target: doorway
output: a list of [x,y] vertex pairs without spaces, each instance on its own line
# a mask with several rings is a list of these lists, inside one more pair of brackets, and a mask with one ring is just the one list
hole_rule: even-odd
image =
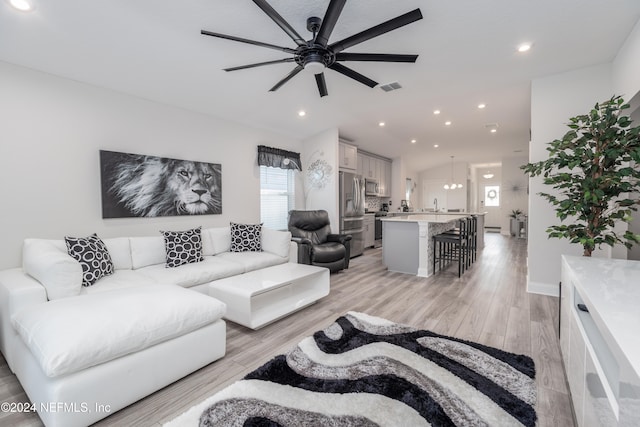
[[501,215],[500,192],[501,188],[499,184],[495,183],[489,183],[482,186],[482,190],[480,196],[480,202],[481,212],[483,209],[486,213],[485,218],[485,229],[490,229],[486,231],[493,231],[500,232],[501,223],[500,219]]

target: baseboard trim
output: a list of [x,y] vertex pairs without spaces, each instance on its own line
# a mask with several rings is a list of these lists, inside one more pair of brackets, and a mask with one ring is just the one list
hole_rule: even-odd
[[552,284],[537,282],[533,282],[527,279],[527,293],[546,295],[548,296],[559,297],[559,288],[558,284]]

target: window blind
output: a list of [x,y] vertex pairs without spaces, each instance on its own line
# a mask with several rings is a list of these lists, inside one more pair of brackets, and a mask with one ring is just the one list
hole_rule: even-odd
[[260,205],[261,221],[265,227],[278,230],[288,230],[288,212],[295,208],[295,198],[294,171],[290,169],[283,169],[264,166],[260,166],[260,174],[261,196]]

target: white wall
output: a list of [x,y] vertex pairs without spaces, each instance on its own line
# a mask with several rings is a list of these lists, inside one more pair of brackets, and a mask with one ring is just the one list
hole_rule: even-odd
[[[467,192],[469,191],[468,184],[469,165],[465,162],[454,162],[453,167],[453,179],[456,184],[462,184],[464,188],[453,190],[443,190],[444,197],[438,197],[438,209],[460,209],[463,211],[467,211]],[[426,201],[422,191],[426,185],[425,181],[440,181],[450,183],[452,175],[452,169],[451,162],[447,164],[425,170],[419,173],[418,178],[419,187],[417,190],[421,194],[420,201],[421,205],[416,207],[423,208],[433,208],[433,196],[428,196]]]
[[623,96],[626,101],[630,101],[640,90],[640,19],[619,51],[613,62],[613,66],[612,70],[613,76],[613,88],[615,94]]
[[529,162],[526,156],[521,157],[505,158],[502,159],[501,175],[502,174],[501,180],[502,184],[501,199],[502,212],[501,221],[501,233],[505,235],[510,235],[510,215],[513,210],[520,209],[523,213],[528,214],[528,196],[527,191],[528,177],[519,167]]
[[[561,138],[569,129],[566,125],[570,117],[588,112],[596,102],[610,98],[612,93],[611,64],[604,64],[535,80],[532,83],[532,98],[531,117],[532,137],[529,156],[530,162],[537,162],[548,158],[547,144],[555,139]],[[541,176],[529,180],[530,189],[529,204],[528,268],[528,291],[556,295],[560,276],[560,258],[562,254],[582,255],[582,245],[572,244],[566,239],[549,239],[545,230],[551,225],[560,224],[552,206],[537,193],[551,191],[550,187],[543,184]]]
[[339,136],[338,129],[334,128],[323,132],[313,137],[303,141],[303,160],[305,172],[310,163],[318,159],[324,159],[332,167],[332,178],[324,189],[313,189],[308,192],[306,204],[306,209],[311,210],[323,209],[328,212],[332,230],[335,234],[339,232],[339,196],[338,192],[339,184]]
[[[200,225],[205,227],[227,225],[229,221],[256,222],[260,220],[259,183],[256,148],[260,144],[299,151],[302,143],[279,134],[250,128],[196,113],[155,103],[107,90],[0,62],[0,172],[2,208],[0,212],[2,243],[0,247],[0,269],[20,265],[23,238],[30,237],[60,239],[65,235],[84,236],[94,232],[103,237],[134,235],[157,235],[159,229],[178,230]],[[222,164],[222,214],[185,217],[102,219],[101,209],[99,149],[218,163]]]

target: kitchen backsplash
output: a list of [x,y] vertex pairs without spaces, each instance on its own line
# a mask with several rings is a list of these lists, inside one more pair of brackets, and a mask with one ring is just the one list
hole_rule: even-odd
[[381,209],[381,205],[382,203],[380,198],[373,196],[365,196],[365,206],[368,211],[378,211]]

